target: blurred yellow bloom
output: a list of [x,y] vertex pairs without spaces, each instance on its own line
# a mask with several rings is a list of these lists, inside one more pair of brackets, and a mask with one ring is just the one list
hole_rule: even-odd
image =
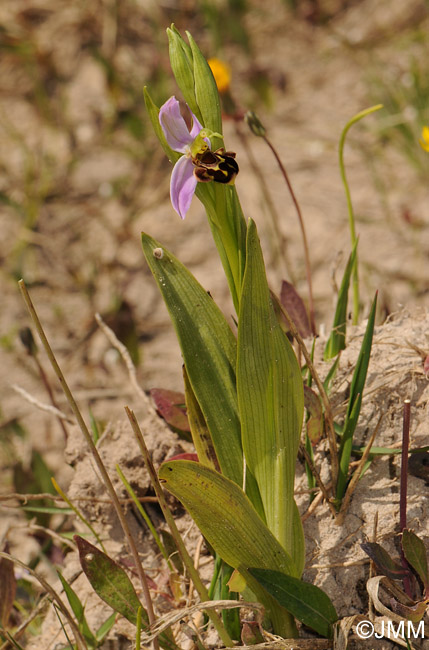
[[422,130],[422,136],[420,140],[419,141],[422,148],[427,152],[429,152],[429,126],[424,126]]
[[216,58],[210,58],[208,62],[216,82],[219,93],[225,93],[229,88],[231,80],[231,73],[230,66],[226,63]]

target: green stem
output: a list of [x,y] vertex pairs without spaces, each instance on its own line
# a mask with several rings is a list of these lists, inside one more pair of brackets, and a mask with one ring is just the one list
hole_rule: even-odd
[[235,188],[214,183],[209,184],[198,184],[196,194],[203,204],[206,210],[213,236],[228,282],[235,309],[238,315],[242,281],[245,264],[245,241],[247,228]]
[[[355,221],[350,191],[346,175],[344,161],[344,147],[346,136],[351,126],[366,116],[382,108],[383,104],[378,104],[356,114],[345,126],[340,137],[339,148],[339,163],[341,176],[346,195],[349,219],[349,224],[351,239],[351,245],[353,249],[356,242],[356,236]],[[352,322],[354,326],[358,323],[359,309],[359,289],[358,266],[358,258],[357,251],[352,271],[353,297],[353,317]]]

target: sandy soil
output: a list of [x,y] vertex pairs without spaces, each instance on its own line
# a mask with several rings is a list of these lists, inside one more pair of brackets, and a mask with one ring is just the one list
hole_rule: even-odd
[[[158,461],[185,446],[145,409],[131,387],[125,367],[93,319],[98,311],[119,334],[138,342],[138,380],[145,391],[156,386],[182,390],[181,357],[167,313],[144,261],[139,240],[141,230],[150,233],[187,265],[228,315],[232,313],[227,287],[203,211],[196,199],[183,223],[171,208],[168,197],[170,166],[149,132],[140,89],[155,76],[154,70],[167,70],[167,46],[162,29],[151,31],[148,15],[154,16],[162,28],[174,19],[181,30],[190,29],[198,39],[198,20],[192,28],[192,13],[169,11],[160,3],[134,4],[112,13],[108,1],[89,8],[64,2],[5,0],[0,8],[7,48],[0,62],[0,187],[2,234],[0,245],[2,294],[0,404],[5,444],[0,445],[1,492],[11,492],[13,468],[18,459],[28,465],[32,448],[39,450],[63,488],[79,495],[87,461],[71,424],[68,456],[64,451],[64,435],[55,417],[37,408],[11,387],[15,383],[43,404],[49,401],[35,366],[18,341],[18,329],[30,323],[15,280],[24,276],[56,355],[86,418],[90,410],[106,429],[106,457],[136,471],[135,481],[143,493],[147,486],[125,422],[123,404],[133,405],[145,424],[154,450],[162,446]],[[321,26],[291,15],[284,2],[254,3],[245,20],[255,48],[250,61],[236,45],[227,49],[233,71],[233,95],[243,107],[256,105],[248,83],[254,70],[269,70],[274,85],[272,110],[256,106],[287,168],[307,225],[312,266],[317,320],[321,332],[330,328],[337,284],[350,249],[346,202],[338,168],[338,141],[344,124],[356,113],[381,99],[368,91],[370,78],[395,86],[406,82],[411,56],[424,61],[427,50],[428,11],[424,0],[363,0],[344,7],[326,3],[332,17]],[[389,140],[382,140],[376,115],[352,129],[344,153],[358,227],[364,317],[376,288],[380,293],[380,324],[389,313],[407,309],[378,331],[360,434],[364,439],[372,430],[381,410],[385,410],[379,445],[400,441],[400,405],[407,396],[413,404],[413,444],[426,444],[427,386],[419,357],[407,341],[427,350],[427,260],[429,248],[428,158],[416,147],[417,168]],[[336,528],[322,504],[307,521],[308,577],[328,591],[343,617],[366,612],[365,580],[369,570],[359,546],[363,534],[371,535],[374,513],[379,510],[379,539],[392,540],[397,520],[397,463],[378,460],[359,484],[344,526]],[[224,123],[227,148],[236,151],[241,170],[236,182],[245,215],[255,219],[260,233],[272,288],[277,291],[284,276],[306,297],[305,269],[299,229],[292,203],[271,154],[262,141],[250,138],[251,148],[266,177],[287,246],[279,262],[269,214],[232,122]],[[2,509],[0,539],[9,538],[12,552],[27,562],[38,550],[37,540],[27,535],[20,512]],[[410,526],[428,538],[425,482],[412,476],[410,488]],[[358,329],[344,355],[336,394],[339,405],[357,355]],[[39,353],[61,410],[68,410],[43,354]],[[161,102],[176,91],[166,72],[157,90]],[[141,142],[130,133],[125,117],[135,113],[143,134]],[[111,533],[113,554],[123,553],[118,530]],[[17,422],[28,432],[22,441],[6,425]],[[202,31],[199,42],[209,54],[209,35]],[[111,512],[94,513],[107,527]],[[92,53],[96,47],[117,76]],[[54,642],[45,628],[44,646]],[[323,448],[319,460],[327,474]],[[304,487],[298,471],[297,489]],[[28,49],[13,48],[23,41]]]

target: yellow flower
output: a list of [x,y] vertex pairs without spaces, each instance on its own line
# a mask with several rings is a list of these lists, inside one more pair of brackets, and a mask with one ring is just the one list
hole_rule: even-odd
[[429,152],[429,126],[424,126],[422,130],[422,137],[419,141],[420,144],[423,149],[427,152]]
[[225,93],[229,89],[231,78],[231,73],[230,66],[226,63],[216,58],[210,58],[208,62],[216,82],[219,93]]

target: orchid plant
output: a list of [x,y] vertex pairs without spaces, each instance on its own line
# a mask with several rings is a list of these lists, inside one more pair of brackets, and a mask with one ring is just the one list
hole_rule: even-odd
[[219,96],[211,70],[191,35],[187,44],[174,25],[168,32],[171,66],[186,104],[171,96],[159,110],[145,88],[146,106],[154,129],[173,166],[170,191],[172,206],[181,218],[185,218],[195,194],[204,205],[210,226],[225,272],[236,311],[236,334],[211,297],[183,265],[159,243],[146,234],[142,236],[144,254],[169,310],[182,351],[186,402],[191,431],[199,461],[177,460],[164,463],[159,472],[159,479],[185,506],[216,553],[230,569],[227,574],[232,591],[250,590],[252,598],[262,602],[275,632],[285,637],[297,636],[296,617],[324,636],[331,636],[336,614],[330,601],[321,590],[301,580],[305,556],[303,528],[294,499],[294,474],[304,412],[303,384],[300,367],[292,347],[278,320],[268,286],[263,258],[255,223],[251,220],[246,225],[234,183],[239,170],[234,154],[224,148]]

